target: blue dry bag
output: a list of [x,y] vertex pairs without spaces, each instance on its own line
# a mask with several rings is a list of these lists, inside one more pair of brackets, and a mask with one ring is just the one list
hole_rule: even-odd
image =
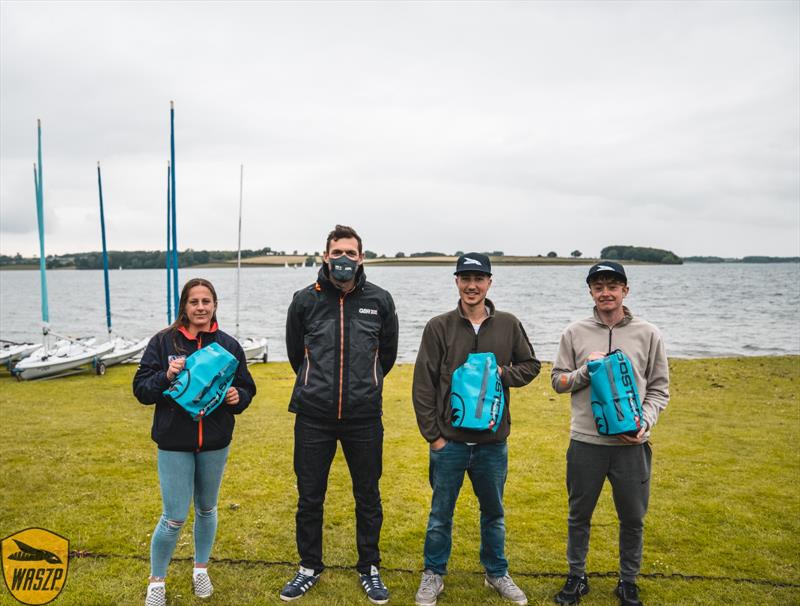
[[502,417],[505,401],[504,394],[495,355],[490,353],[470,353],[465,363],[455,370],[452,377],[450,399],[452,427],[479,431],[490,430],[496,433]]
[[223,400],[233,381],[239,362],[233,355],[217,343],[211,343],[188,356],[184,368],[176,377],[163,395],[168,396],[188,412],[196,422],[209,415]]
[[588,362],[588,367],[591,383],[591,402],[592,410],[598,432],[603,435],[616,435],[623,434],[636,435],[642,427],[642,409],[631,361],[621,350],[615,350],[603,358]]

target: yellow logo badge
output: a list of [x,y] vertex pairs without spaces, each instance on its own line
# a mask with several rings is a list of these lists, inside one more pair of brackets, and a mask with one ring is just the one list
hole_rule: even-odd
[[69,541],[63,537],[52,532],[41,528],[28,528],[3,539],[0,545],[0,554],[2,561],[3,576],[7,587],[14,598],[26,605],[40,605],[49,603],[57,597],[62,590],[66,582],[69,559]]

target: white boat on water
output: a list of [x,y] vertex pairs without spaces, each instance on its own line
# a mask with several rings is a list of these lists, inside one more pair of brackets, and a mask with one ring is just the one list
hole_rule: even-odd
[[240,196],[238,230],[237,262],[236,285],[236,305],[235,328],[235,337],[242,347],[245,354],[245,358],[249,361],[257,361],[266,363],[268,359],[268,346],[266,338],[254,337],[242,337],[239,332],[240,300],[241,248],[242,198],[243,200],[243,165],[240,166]]
[[[111,339],[113,347],[111,351],[105,355],[101,356],[99,360],[103,367],[107,367],[113,365],[131,361],[138,358],[149,342],[148,337],[137,341],[129,338],[118,336]],[[99,374],[103,374],[105,368],[99,367]]]
[[113,342],[108,342],[98,346],[94,346],[95,339],[79,340],[61,339],[57,340],[52,346],[46,345],[41,346],[13,367],[12,372],[18,379],[23,380],[35,379],[64,374],[90,364],[96,371],[99,367],[100,357],[113,349]]
[[0,340],[0,364],[9,366],[29,355],[41,346],[40,344],[28,343],[19,343]]
[[268,353],[267,338],[252,338],[246,337],[244,338],[239,338],[238,340],[244,351],[246,359],[250,361],[268,362]]
[[63,337],[51,332],[49,326],[49,314],[47,290],[44,234],[45,236],[44,221],[41,137],[41,122],[37,121],[38,139],[38,166],[34,163],[34,175],[40,251],[40,277],[43,343],[38,348],[16,364],[11,371],[18,379],[35,379],[73,373],[77,369],[91,363],[95,369],[100,368],[99,357],[113,349],[113,343],[110,342],[100,346],[94,346],[95,339],[75,339]]
[[110,294],[109,274],[108,270],[109,262],[106,244],[104,205],[100,164],[98,161],[97,169],[100,216],[105,296],[106,312],[106,320],[111,351],[101,356],[95,366],[96,374],[104,374],[106,367],[124,362],[140,355],[148,343],[148,339],[132,339],[112,334],[112,320]]

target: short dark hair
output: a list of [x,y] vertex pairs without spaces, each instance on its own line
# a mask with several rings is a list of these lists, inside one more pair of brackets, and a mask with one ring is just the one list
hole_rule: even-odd
[[333,230],[328,234],[325,248],[326,254],[329,250],[331,241],[346,238],[355,238],[358,243],[358,251],[360,255],[362,252],[362,239],[352,227],[337,224]]

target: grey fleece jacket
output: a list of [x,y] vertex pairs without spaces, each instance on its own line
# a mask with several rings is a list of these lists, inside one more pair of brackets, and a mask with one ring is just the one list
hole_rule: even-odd
[[594,444],[620,446],[625,444],[613,436],[602,436],[597,432],[591,407],[590,384],[587,362],[590,353],[596,351],[610,352],[617,349],[621,350],[631,359],[638,391],[642,400],[643,417],[647,424],[646,438],[669,400],[669,374],[668,363],[661,334],[655,326],[643,320],[633,317],[628,308],[624,307],[624,318],[611,329],[601,321],[595,308],[593,316],[570,324],[562,335],[551,375],[552,387],[559,393],[571,392],[571,439]]

